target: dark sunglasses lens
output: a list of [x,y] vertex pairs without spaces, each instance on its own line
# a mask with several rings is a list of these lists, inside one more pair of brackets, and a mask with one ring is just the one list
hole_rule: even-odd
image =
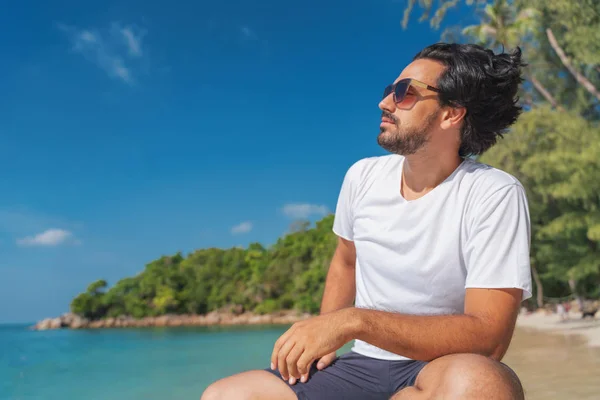
[[388,85],[385,89],[382,98],[384,99],[388,97],[392,91],[393,87],[392,85]]
[[408,88],[408,82],[400,82],[396,85],[395,90],[395,100],[398,104],[399,103],[403,101]]

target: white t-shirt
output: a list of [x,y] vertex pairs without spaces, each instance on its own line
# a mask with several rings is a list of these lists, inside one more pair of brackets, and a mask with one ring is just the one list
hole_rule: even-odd
[[[417,315],[460,314],[464,312],[465,288],[519,288],[523,290],[523,301],[531,296],[531,278],[529,254],[530,238],[530,225],[528,205],[524,188],[516,178],[498,169],[466,158],[457,169],[439,185],[419,199],[408,201],[400,194],[402,171],[404,157],[396,154],[362,159],[351,166],[345,176],[337,204],[333,230],[337,235],[354,242],[356,249],[356,307]],[[400,360],[409,358],[382,349],[357,339],[352,347],[355,352],[378,359]]]

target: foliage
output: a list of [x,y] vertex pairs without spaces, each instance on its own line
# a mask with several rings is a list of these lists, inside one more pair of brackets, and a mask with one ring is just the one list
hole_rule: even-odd
[[102,316],[106,313],[106,309],[104,301],[104,290],[107,286],[107,282],[104,280],[98,280],[89,285],[86,292],[82,293],[73,300],[71,306],[71,310],[75,313],[91,319],[97,318]]
[[582,0],[578,1],[564,0],[529,0],[533,7],[537,7],[543,15],[543,23],[545,27],[551,28],[560,40],[562,46],[566,52],[579,67],[600,65],[600,3],[596,0]]
[[284,309],[295,309],[303,312],[318,313],[328,267],[336,245],[336,238],[332,231],[333,215],[328,215],[311,228],[304,222],[295,225],[293,231],[280,238],[269,250],[256,242],[245,248],[220,249],[214,248],[198,250],[185,257],[179,253],[171,256],[165,256],[148,264],[143,272],[136,276],[122,279],[108,290],[106,281],[96,281],[71,302],[71,311],[91,319],[127,315],[137,318],[167,314],[202,314],[236,305],[246,310],[262,314]]
[[[419,22],[425,21],[429,19],[431,27],[436,29],[439,28],[441,23],[446,15],[447,11],[458,6],[462,1],[468,6],[478,6],[487,4],[489,2],[485,0],[439,0],[436,2],[433,0],[408,0],[404,13],[402,24],[403,29],[407,27],[414,8],[417,4],[423,11],[419,19]],[[431,14],[434,9],[436,9],[432,16]]]

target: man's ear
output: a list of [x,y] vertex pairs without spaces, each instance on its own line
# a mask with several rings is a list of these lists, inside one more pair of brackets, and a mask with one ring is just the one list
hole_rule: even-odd
[[452,107],[448,106],[444,111],[441,125],[442,129],[449,129],[454,128],[461,124],[464,119],[466,115],[466,107]]

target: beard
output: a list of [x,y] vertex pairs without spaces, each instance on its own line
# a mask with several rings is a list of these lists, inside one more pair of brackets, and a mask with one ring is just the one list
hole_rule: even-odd
[[386,150],[392,153],[400,155],[410,155],[414,154],[419,150],[425,147],[429,140],[431,129],[438,114],[439,109],[426,117],[423,126],[418,128],[412,127],[400,127],[396,116],[385,111],[382,112],[382,116],[393,121],[395,127],[381,127],[377,140],[378,144]]

